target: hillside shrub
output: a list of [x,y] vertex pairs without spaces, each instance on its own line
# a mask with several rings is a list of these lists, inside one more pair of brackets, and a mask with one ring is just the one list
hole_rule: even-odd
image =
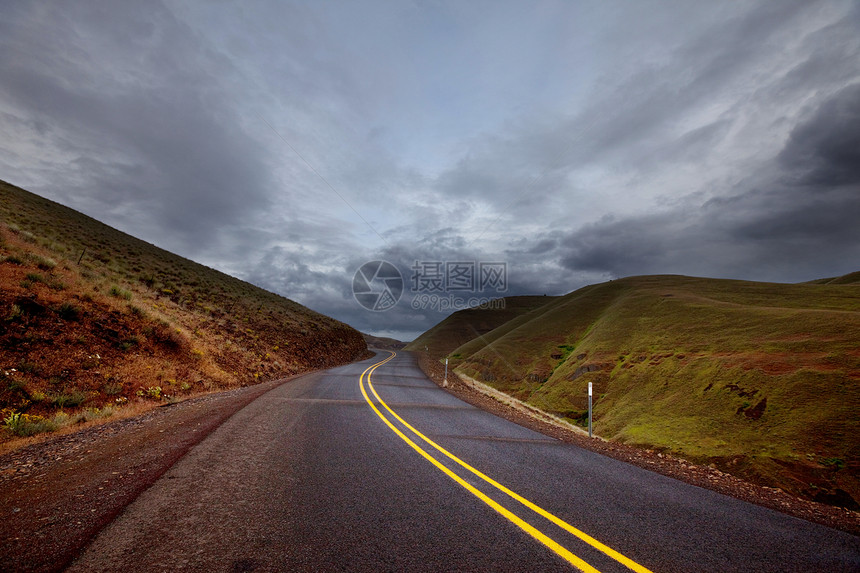
[[125,300],[129,300],[132,298],[132,294],[130,291],[123,289],[116,285],[113,285],[110,289],[109,294],[116,298],[120,298]]
[[68,393],[64,392],[53,394],[48,397],[52,406],[56,407],[61,409],[65,407],[76,407],[83,403],[87,397],[86,393],[79,391],[73,391]]
[[14,435],[21,437],[26,437],[45,432],[53,431],[58,428],[57,424],[51,420],[39,416],[20,413],[13,413],[4,418],[4,428],[9,431]]
[[60,317],[64,320],[71,321],[75,321],[79,319],[81,312],[79,308],[72,303],[67,301],[63,303],[57,308],[57,312]]
[[23,312],[21,307],[16,304],[11,304],[10,312],[4,320],[11,322],[17,320],[23,316]]

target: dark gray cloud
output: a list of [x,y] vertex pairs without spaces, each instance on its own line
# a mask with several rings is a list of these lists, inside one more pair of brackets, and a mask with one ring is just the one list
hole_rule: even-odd
[[820,106],[810,119],[800,124],[792,130],[788,144],[779,155],[780,164],[791,176],[797,185],[808,185],[813,189],[826,190],[844,185],[860,186],[860,83],[844,88]]
[[[752,5],[750,10],[708,20],[677,49],[652,62],[642,63],[628,75],[607,72],[606,86],[583,106],[568,114],[537,114],[510,126],[507,131],[478,139],[454,167],[439,176],[435,189],[452,196],[476,196],[508,211],[501,214],[508,220],[542,211],[559,197],[588,194],[592,191],[575,180],[577,172],[595,170],[636,177],[653,172],[655,165],[685,164],[702,159],[736,127],[737,113],[724,98],[726,88],[741,90],[748,99],[743,105],[746,111],[777,103],[774,93],[758,99],[754,91],[769,89],[768,82],[786,83],[782,76],[770,77],[760,85],[748,85],[777,50],[785,29],[804,17],[805,1]],[[856,74],[856,64],[845,62],[845,71]],[[628,186],[630,193],[646,192],[645,187]],[[783,99],[797,96],[784,86]],[[809,90],[809,83],[801,83],[802,89]],[[708,118],[703,124],[700,115]]]
[[[190,31],[159,3],[129,5],[125,10],[113,10],[108,4],[77,3],[56,11],[45,5],[19,6],[18,22],[10,18],[2,28],[2,50],[11,57],[0,59],[3,100],[14,116],[27,115],[46,147],[62,148],[68,159],[63,169],[33,177],[35,189],[105,218],[122,226],[187,253],[197,253],[196,244],[216,242],[220,227],[236,223],[245,214],[267,208],[273,182],[265,163],[266,151],[243,132],[234,102],[220,83],[225,80],[205,72],[215,67],[231,75],[231,67],[222,59],[198,45]],[[170,231],[166,238],[152,228]]]
[[740,183],[730,195],[709,200],[697,208],[693,198],[685,208],[639,217],[599,221],[567,235],[565,243],[570,246],[558,249],[561,265],[571,270],[591,270],[618,277],[633,274],[672,273],[783,281],[801,281],[853,272],[860,260],[860,151],[860,85],[853,85],[843,89],[819,105],[809,118],[792,130],[787,144],[770,166],[763,165],[769,176]]
[[511,294],[560,294],[608,278],[647,273],[675,273],[768,280],[803,280],[857,270],[860,127],[860,6],[848,0],[707,4],[672,1],[582,4],[550,0],[536,10],[528,3],[390,3],[262,2],[81,2],[6,3],[0,27],[0,177],[72,206],[133,234],[287,296],[366,331],[410,338],[444,317],[447,312],[410,306],[412,292],[387,313],[369,313],[352,299],[352,275],[363,262],[381,259],[397,264],[408,283],[415,261],[505,261]]

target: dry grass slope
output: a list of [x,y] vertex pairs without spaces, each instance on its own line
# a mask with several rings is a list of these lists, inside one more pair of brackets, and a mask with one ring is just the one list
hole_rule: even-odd
[[810,499],[855,508],[860,500],[860,391],[860,272],[842,277],[795,285],[665,276],[634,277],[586,287],[519,316],[483,336],[448,351],[458,371],[489,384],[535,406],[581,425],[587,417],[587,382],[595,387],[595,432],[606,438],[669,452]]
[[285,298],[148,244],[84,215],[0,181],[0,407],[5,439],[110,415],[119,406],[156,404],[203,391],[234,387],[349,361],[365,351],[364,339],[355,329]]

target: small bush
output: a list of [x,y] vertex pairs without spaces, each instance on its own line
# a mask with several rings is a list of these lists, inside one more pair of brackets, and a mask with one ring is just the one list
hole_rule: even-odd
[[71,321],[75,321],[79,319],[81,312],[79,308],[72,303],[67,301],[63,303],[57,308],[57,312],[62,319]]
[[76,407],[83,403],[87,397],[86,393],[79,391],[73,391],[69,393],[61,393],[52,395],[49,397],[50,401],[53,406],[61,409],[65,407]]
[[40,274],[31,272],[26,275],[26,280],[32,283],[43,283],[47,282],[45,278]]
[[828,458],[820,460],[824,465],[832,467],[836,470],[840,470],[846,467],[845,461],[840,458],[832,457],[834,458]]
[[16,391],[24,390],[26,383],[18,379],[10,378],[8,385],[8,389],[13,392],[18,392]]
[[5,320],[10,322],[18,319],[23,316],[23,312],[20,306],[14,303],[11,307],[10,312],[5,319]]
[[76,414],[70,418],[69,423],[83,423],[112,416],[114,412],[112,405],[106,405],[102,409],[94,408],[87,408]]
[[144,310],[136,305],[129,304],[129,312],[134,316],[141,318],[145,318],[146,314]]
[[113,284],[109,292],[110,295],[116,298],[120,298],[126,300],[130,300],[132,297],[132,293],[129,291],[121,288]]
[[45,271],[53,270],[56,266],[57,263],[51,259],[39,257],[37,261],[37,267],[42,270],[47,270]]
[[53,270],[57,264],[54,260],[37,255],[33,254],[27,254],[26,257],[27,260],[35,264],[40,270],[47,271]]
[[28,361],[21,361],[18,367],[21,372],[31,374],[35,376],[40,376],[42,372],[41,366],[34,362]]
[[14,435],[23,437],[30,436],[40,433],[56,430],[58,426],[54,421],[46,419],[40,416],[31,415],[20,413],[12,413],[4,419],[4,427]]
[[180,351],[188,345],[187,339],[180,333],[182,332],[170,327],[169,323],[160,322],[152,327],[144,330],[144,333],[158,343],[171,350]]
[[105,394],[110,396],[120,394],[123,390],[123,384],[120,382],[109,382],[104,385],[103,390]]
[[14,255],[10,255],[1,258],[0,262],[12,264],[17,265],[23,265],[23,260],[18,257]]
[[147,388],[139,390],[135,393],[140,397],[146,397],[159,400],[162,398],[162,394],[163,390],[160,386],[151,386]]

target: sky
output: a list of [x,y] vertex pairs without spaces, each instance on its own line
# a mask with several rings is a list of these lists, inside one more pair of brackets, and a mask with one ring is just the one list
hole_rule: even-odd
[[[671,274],[796,283],[860,270],[860,4],[853,1],[704,2],[676,1],[262,1],[0,1],[0,178],[85,213],[146,241],[271,290],[369,333],[410,340],[458,308],[513,294],[563,294],[589,284],[632,275]],[[357,289],[398,299],[369,310],[353,293]],[[379,268],[396,269],[402,278],[374,276]]]

